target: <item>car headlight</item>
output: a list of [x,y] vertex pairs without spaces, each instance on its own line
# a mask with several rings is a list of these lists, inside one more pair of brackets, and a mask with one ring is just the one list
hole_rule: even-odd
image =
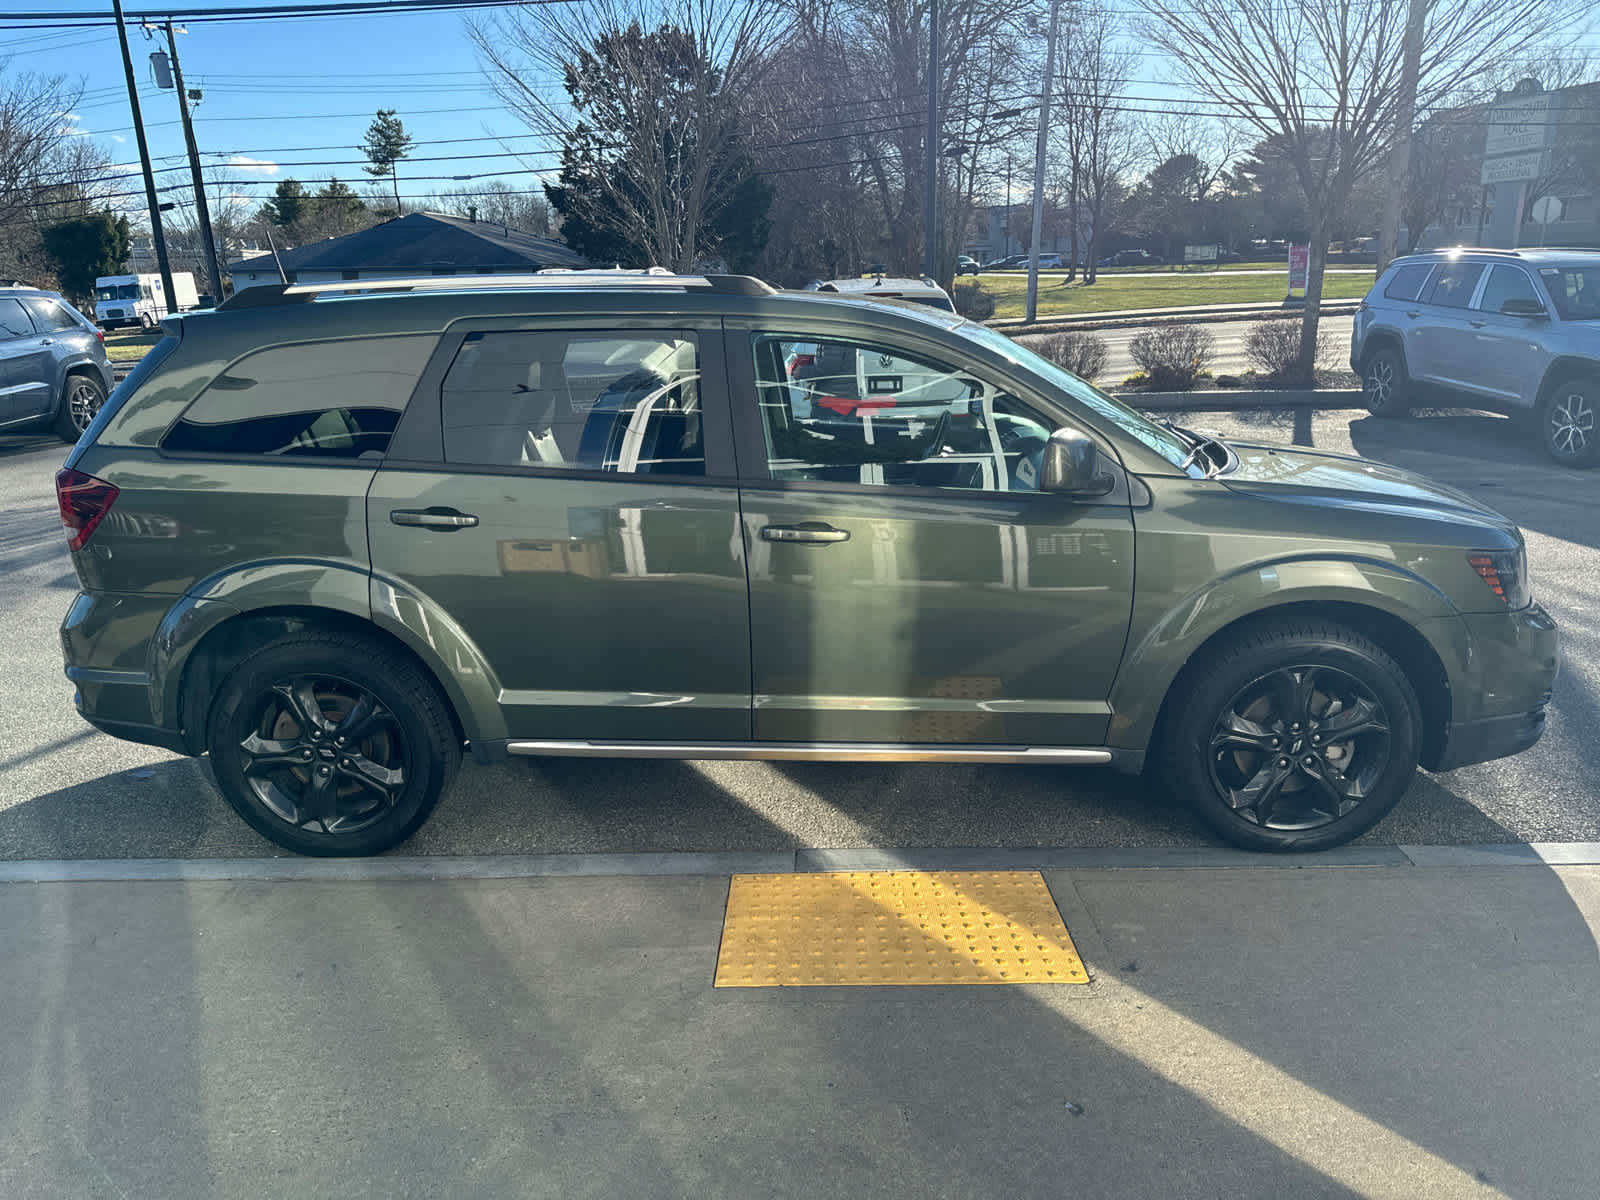
[[1531,591],[1527,571],[1525,547],[1519,545],[1514,551],[1474,551],[1468,553],[1468,562],[1494,593],[1504,601],[1508,609],[1519,610],[1531,604]]

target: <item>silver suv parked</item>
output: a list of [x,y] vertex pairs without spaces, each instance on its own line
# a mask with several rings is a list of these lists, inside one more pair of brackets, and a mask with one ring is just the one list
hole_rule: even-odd
[[93,324],[55,293],[21,286],[0,288],[0,433],[17,433],[33,426],[48,426],[67,442],[76,442],[101,407],[112,386],[112,370],[103,346],[103,337]]
[[1600,457],[1600,250],[1548,249],[1501,250],[1453,249],[1395,259],[1366,296],[1354,321],[1350,364],[1361,377],[1368,409],[1378,416],[1399,416],[1430,393],[1445,402],[1534,416],[1543,447],[1557,463],[1592,468]]

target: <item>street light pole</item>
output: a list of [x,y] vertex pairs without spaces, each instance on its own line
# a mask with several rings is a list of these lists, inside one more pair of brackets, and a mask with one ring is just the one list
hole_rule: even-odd
[[123,14],[121,0],[111,0],[119,39],[138,150],[140,155],[152,233],[152,239],[164,291],[164,302],[170,315],[177,309],[169,260],[160,215],[159,203],[144,128]]
[[1034,172],[1034,187],[1029,268],[1025,321],[1032,324],[1037,318],[1037,304],[1039,245],[1042,235],[1043,197],[1045,162],[1059,16],[1059,0],[1051,0],[1043,92],[1037,133]]
[[175,37],[174,22],[168,18],[165,26],[175,84],[179,102],[195,198],[196,210],[213,304],[221,304],[223,300],[221,277],[201,167]]
[[937,193],[940,131],[939,96],[939,33],[938,0],[930,0],[929,17],[929,41],[926,149],[926,169],[927,175],[924,199],[924,239],[923,274],[930,278],[936,278],[936,243]]

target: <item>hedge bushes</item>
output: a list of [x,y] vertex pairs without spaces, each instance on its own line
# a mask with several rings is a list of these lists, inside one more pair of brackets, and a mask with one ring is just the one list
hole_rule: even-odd
[[1104,371],[1109,357],[1109,348],[1105,340],[1090,333],[1073,331],[1042,336],[1034,344],[1034,349],[1044,357],[1090,383]]
[[1195,325],[1166,325],[1144,330],[1133,338],[1129,348],[1131,356],[1147,378],[1150,389],[1156,391],[1186,391],[1192,388],[1196,380],[1208,367],[1214,354],[1214,340],[1208,331]]

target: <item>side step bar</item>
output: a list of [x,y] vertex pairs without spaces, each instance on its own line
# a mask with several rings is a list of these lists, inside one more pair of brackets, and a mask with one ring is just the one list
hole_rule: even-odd
[[510,755],[527,756],[792,761],[1103,764],[1113,761],[1111,750],[1094,748],[998,746],[943,746],[931,744],[736,742],[679,743],[574,741],[570,740],[512,740],[505,746]]

